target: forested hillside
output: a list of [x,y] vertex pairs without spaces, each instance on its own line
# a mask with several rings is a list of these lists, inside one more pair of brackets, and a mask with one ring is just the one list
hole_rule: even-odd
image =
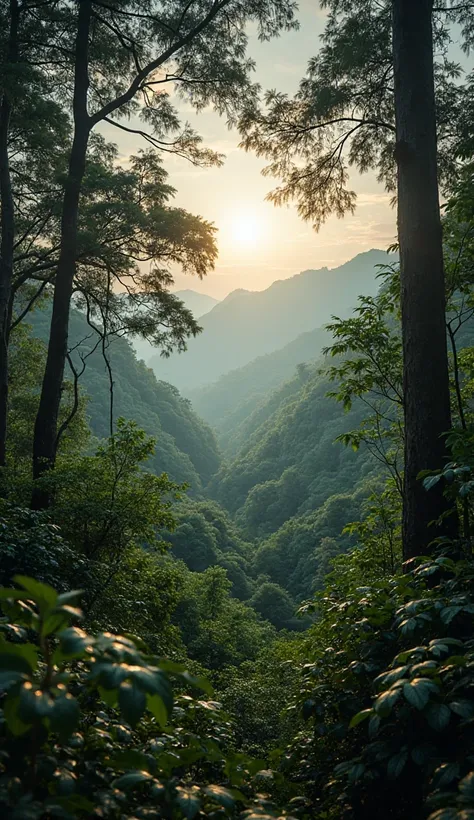
[[[377,265],[387,264],[396,257],[379,250],[371,250],[334,269],[307,270],[291,278],[276,282],[264,291],[256,292],[245,291],[232,293],[200,321],[204,333],[189,341],[187,353],[173,355],[166,361],[155,356],[150,362],[158,378],[166,380],[184,390],[189,390],[212,382],[227,372],[243,366],[257,357],[278,350],[304,332],[320,327],[334,314],[346,316],[361,293],[374,294],[377,289]],[[314,356],[318,355],[321,349],[315,349]]]
[[185,391],[197,413],[214,427],[225,450],[231,446],[234,433],[242,421],[246,419],[263,399],[267,399],[272,390],[291,379],[298,365],[303,365],[318,357],[322,348],[328,343],[330,336],[324,328],[318,328],[301,335],[284,347],[271,353],[258,357],[243,367],[225,374],[212,384],[191,390]]
[[[164,382],[159,382],[142,361],[138,361],[132,348],[125,339],[114,337],[107,348],[106,355],[110,362],[113,385],[113,408],[114,418],[122,417],[133,420],[149,434],[156,438],[156,447],[151,463],[157,473],[166,472],[174,481],[189,483],[191,493],[199,493],[219,467],[220,460],[215,438],[211,430],[196,414],[187,400],[181,397],[176,388]],[[98,438],[105,438],[110,435],[110,379],[100,344],[87,359],[84,372],[80,379],[80,385],[88,397],[87,412],[92,431]],[[79,346],[73,352],[74,361],[79,365],[81,355],[86,356],[96,345],[98,338],[88,325],[84,315],[77,311],[71,311],[70,336],[71,347]],[[34,331],[42,340],[47,338],[50,313],[46,310],[33,312],[30,319]]]

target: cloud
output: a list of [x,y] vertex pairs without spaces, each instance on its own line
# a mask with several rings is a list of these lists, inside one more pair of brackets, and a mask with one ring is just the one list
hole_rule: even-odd
[[364,193],[358,195],[357,200],[357,207],[365,207],[373,205],[381,205],[390,207],[392,199],[392,195],[385,193]]

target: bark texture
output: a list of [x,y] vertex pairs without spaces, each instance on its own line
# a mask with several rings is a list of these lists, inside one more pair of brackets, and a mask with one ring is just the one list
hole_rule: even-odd
[[[445,318],[445,290],[437,168],[436,121],[433,71],[432,0],[393,0],[393,42],[398,179],[398,232],[400,248],[402,326],[403,338],[405,422],[405,466],[403,528],[404,560],[427,552],[427,546],[441,531],[428,525],[451,507],[443,495],[441,484],[427,493],[417,477],[421,470],[441,468],[447,456],[443,435],[451,427],[447,348]],[[457,519],[454,513],[445,519],[442,528],[443,534],[456,535]]]
[[[54,467],[57,447],[57,430],[65,363],[68,351],[68,331],[70,306],[76,269],[79,201],[82,181],[84,174],[91,123],[87,107],[87,100],[89,83],[88,70],[89,36],[91,16],[91,0],[80,0],[75,50],[75,77],[73,106],[74,120],[74,134],[64,195],[62,211],[60,252],[56,274],[51,323],[47,357],[38,411],[35,423],[33,450],[33,478],[37,479]],[[49,493],[37,488],[33,494],[32,505],[35,509],[47,506],[49,501]]]
[[[7,426],[9,373],[8,368],[8,348],[10,321],[10,299],[12,286],[15,230],[14,202],[9,161],[8,144],[10,124],[13,105],[7,79],[2,95],[0,107],[0,215],[1,230],[0,253],[0,467],[5,467]],[[8,40],[7,66],[12,67],[18,62],[18,47],[19,9],[17,0],[10,0],[10,27]]]

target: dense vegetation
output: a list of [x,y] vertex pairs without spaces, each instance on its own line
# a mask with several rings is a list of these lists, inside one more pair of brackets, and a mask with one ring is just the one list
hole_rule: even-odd
[[[328,14],[324,40],[294,99],[272,91],[262,103],[247,54],[247,26],[265,40],[295,27],[295,6],[288,0],[172,0],[165,2],[126,0],[11,0],[0,4],[0,814],[11,820],[193,818],[357,820],[471,820],[474,816],[474,561],[472,547],[474,492],[474,188],[471,88],[447,54],[453,23],[468,52],[474,35],[472,4],[405,0],[321,0]],[[245,147],[266,156],[281,184],[271,197],[278,205],[296,198],[301,216],[319,225],[332,211],[340,216],[355,206],[346,166],[376,169],[390,191],[398,181],[399,262],[374,250],[333,271],[307,271],[260,294],[237,292],[213,308],[200,323],[172,288],[174,268],[202,277],[212,268],[217,250],[214,225],[174,205],[161,155],[169,152],[203,167],[223,161],[178,114],[176,88],[196,112],[211,106],[240,128]],[[196,407],[137,358],[129,341],[172,356],[168,372],[194,393]],[[148,150],[125,158],[94,129],[102,122],[145,138]],[[438,181],[445,199],[441,234]]]

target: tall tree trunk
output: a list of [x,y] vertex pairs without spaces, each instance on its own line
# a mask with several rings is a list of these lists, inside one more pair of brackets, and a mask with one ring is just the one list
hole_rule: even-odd
[[[57,447],[57,428],[65,363],[68,350],[68,330],[70,306],[76,269],[79,201],[86,160],[86,156],[91,123],[87,108],[87,100],[89,81],[88,72],[89,35],[91,16],[91,0],[79,0],[79,6],[75,53],[75,77],[73,106],[74,120],[74,135],[62,208],[60,253],[56,275],[47,358],[38,411],[35,423],[33,447],[33,476],[35,480],[54,467]],[[47,506],[49,502],[49,492],[37,487],[33,491],[32,506],[37,509]]]
[[418,477],[420,470],[441,468],[447,456],[443,434],[451,427],[447,348],[445,318],[445,290],[437,170],[436,124],[433,67],[432,0],[393,0],[393,43],[398,180],[398,230],[400,250],[402,327],[404,367],[405,434],[405,471],[403,517],[403,544],[405,560],[425,553],[430,542],[439,534],[456,535],[457,518],[454,514],[444,519],[441,531],[428,525],[451,507],[443,495],[441,484],[427,493]]
[[[15,226],[14,204],[8,152],[8,143],[12,104],[8,90],[8,73],[3,90],[0,109],[0,200],[1,204],[0,281],[0,467],[4,467],[6,459],[6,447],[9,379],[8,368],[8,343],[10,319],[10,301],[13,273]],[[17,0],[10,0],[10,25],[6,66],[11,67],[18,61],[18,45],[19,9]]]

